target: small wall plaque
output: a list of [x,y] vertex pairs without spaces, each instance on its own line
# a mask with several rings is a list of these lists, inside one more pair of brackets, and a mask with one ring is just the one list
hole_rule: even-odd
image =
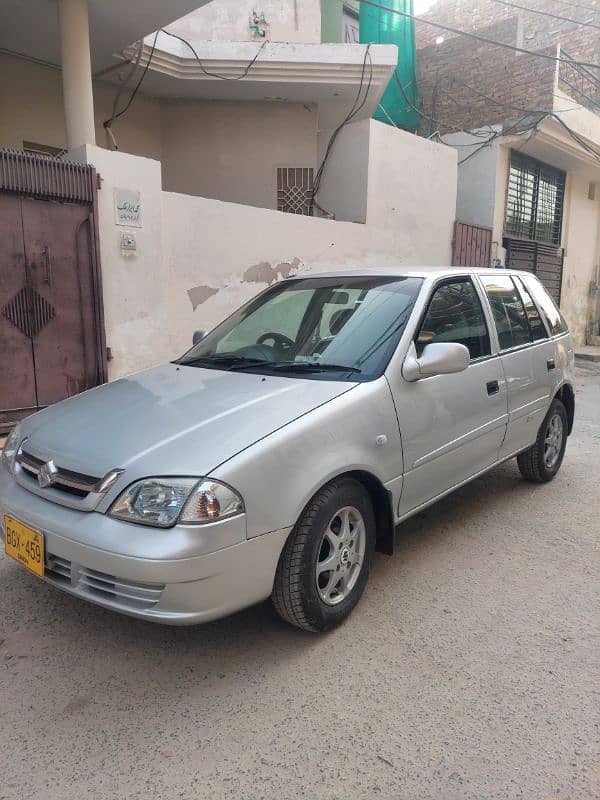
[[141,214],[141,205],[140,192],[126,189],[114,188],[115,224],[131,227],[142,227]]

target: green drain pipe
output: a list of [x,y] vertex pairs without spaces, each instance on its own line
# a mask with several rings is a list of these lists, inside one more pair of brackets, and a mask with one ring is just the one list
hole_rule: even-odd
[[409,131],[416,131],[419,125],[419,99],[416,75],[416,54],[414,24],[414,19],[393,12],[397,11],[413,14],[413,0],[378,0],[379,5],[386,6],[385,10],[361,2],[359,20],[359,34],[361,43],[386,44],[395,44],[398,48],[398,62],[394,73],[373,117],[377,120],[398,126]]

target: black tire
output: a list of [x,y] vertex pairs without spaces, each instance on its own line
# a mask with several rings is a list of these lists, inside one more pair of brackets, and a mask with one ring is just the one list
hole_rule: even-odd
[[[547,482],[553,479],[560,468],[564,455],[567,440],[568,422],[566,410],[561,400],[554,399],[540,427],[535,444],[527,450],[517,456],[517,460],[519,469],[522,475],[526,480],[539,483]],[[560,418],[562,434],[558,450],[552,463],[548,463],[546,455],[546,439],[553,421],[557,416]]]
[[[289,537],[280,558],[275,578],[272,601],[277,612],[284,620],[295,626],[308,631],[321,632],[340,624],[351,612],[359,601],[367,582],[375,551],[376,528],[374,512],[368,493],[361,484],[350,478],[342,478],[333,481],[317,493],[308,504]],[[324,589],[317,586],[317,565],[325,546],[329,547],[329,541],[325,542],[325,533],[337,518],[337,512],[347,508],[358,511],[364,523],[364,554],[353,586],[348,590],[348,594],[333,605],[326,603],[321,596]],[[336,573],[331,569],[329,578],[334,581]],[[340,563],[344,555],[340,546]],[[343,570],[349,565],[339,563]]]

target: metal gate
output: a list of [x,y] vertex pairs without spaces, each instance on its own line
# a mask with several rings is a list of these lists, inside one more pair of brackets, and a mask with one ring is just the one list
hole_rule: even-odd
[[456,220],[454,228],[453,249],[453,255],[452,266],[491,267],[492,228]]
[[96,233],[96,172],[90,165],[66,163],[54,159],[0,149],[0,431],[5,430],[29,413],[101,383],[106,379],[106,367],[99,263]]
[[531,272],[537,276],[557,304],[560,305],[564,254],[563,248],[555,245],[527,240],[517,239],[505,237],[503,244],[506,250],[506,266]]

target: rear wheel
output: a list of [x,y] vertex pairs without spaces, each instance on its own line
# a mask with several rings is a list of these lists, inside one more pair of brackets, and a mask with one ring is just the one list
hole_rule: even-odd
[[359,600],[367,581],[375,548],[375,520],[370,498],[364,487],[353,479],[344,478],[335,481],[324,488],[311,500],[291,534],[282,553],[276,574],[272,598],[275,608],[281,617],[293,625],[309,631],[324,631],[338,624],[348,616]]
[[562,462],[566,445],[568,425],[567,413],[564,406],[560,400],[555,399],[552,403],[548,412],[539,430],[535,444],[517,457],[518,465],[523,477],[534,482],[548,482],[557,474]]

